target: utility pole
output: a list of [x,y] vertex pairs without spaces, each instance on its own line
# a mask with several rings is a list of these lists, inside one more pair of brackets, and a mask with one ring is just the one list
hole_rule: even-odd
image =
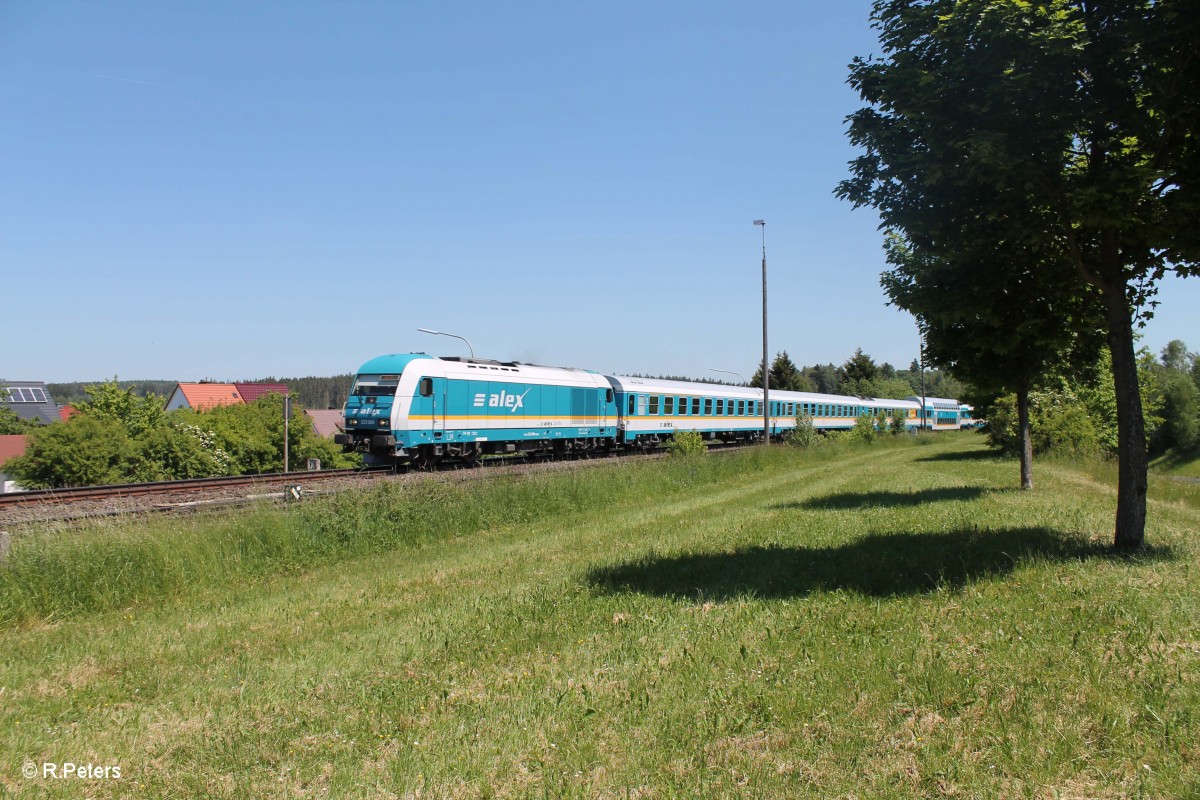
[[290,395],[285,395],[283,399],[284,401],[284,431],[283,454],[283,473],[287,474],[289,470],[289,425],[292,412],[292,401]]
[[924,359],[925,355],[925,345],[923,332],[920,332],[920,358],[919,362],[920,366],[921,376],[922,401],[920,413],[921,423],[921,429],[925,430],[927,426],[926,421],[927,412],[926,407],[927,403],[926,394],[925,365]]
[[770,421],[768,342],[767,264],[765,250],[765,220],[754,220],[753,224],[762,228],[762,279],[763,301],[763,353],[762,364],[763,386],[763,438],[764,444],[770,444]]

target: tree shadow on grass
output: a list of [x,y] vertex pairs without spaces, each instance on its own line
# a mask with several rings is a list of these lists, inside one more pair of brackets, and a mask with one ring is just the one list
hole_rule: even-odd
[[914,459],[917,462],[964,462],[988,460],[1002,458],[1003,454],[998,450],[985,450],[953,451],[924,456]]
[[875,507],[886,507],[890,508],[909,507],[935,502],[965,500],[975,500],[992,490],[979,487],[944,487],[910,492],[877,491],[861,492],[851,492],[827,495],[806,500],[774,504],[770,507],[777,510],[797,509],[818,510],[851,510]]
[[1063,535],[1045,527],[981,531],[970,529],[928,534],[872,534],[842,546],[823,548],[770,546],[746,548],[731,552],[696,553],[667,556],[651,554],[627,563],[590,569],[584,579],[594,590],[605,593],[636,593],[693,601],[726,601],[742,597],[793,598],[821,591],[846,590],[873,597],[909,596],[944,589],[957,590],[973,582],[1007,576],[1023,563],[1084,561],[1097,558],[1148,561],[1173,557],[1168,547],[1141,552],[1135,556],[1119,556],[1107,547]]

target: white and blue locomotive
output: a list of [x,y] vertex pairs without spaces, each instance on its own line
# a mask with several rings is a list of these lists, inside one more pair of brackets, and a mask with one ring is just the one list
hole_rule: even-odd
[[[421,354],[395,354],[376,357],[361,365],[344,410],[344,432],[334,439],[347,450],[362,452],[367,465],[414,463],[424,466],[445,458],[471,463],[486,455],[525,453],[566,454],[653,447],[671,438],[678,431],[698,431],[706,440],[753,441],[763,437],[762,389],[622,376],[608,376],[589,370]],[[923,425],[920,398],[882,399],[781,391],[771,391],[769,421],[771,436],[777,437],[794,428],[797,414],[808,414],[817,430],[848,429],[864,413],[890,420],[900,415],[910,429]],[[928,398],[923,421],[940,429],[958,426],[958,402]],[[946,404],[953,404],[956,420],[943,419]]]

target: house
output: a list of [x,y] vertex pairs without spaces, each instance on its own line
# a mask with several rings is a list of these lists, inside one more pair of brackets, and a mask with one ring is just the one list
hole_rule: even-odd
[[343,432],[343,412],[339,409],[305,409],[305,413],[311,418],[314,431],[323,438],[332,438],[335,434]]
[[285,396],[289,395],[289,390],[286,385],[278,383],[237,383],[233,384],[246,404],[250,404],[256,401],[260,397],[266,394],[273,393]]
[[[0,470],[5,462],[10,459],[25,454],[27,437],[23,435],[0,435]],[[4,473],[0,471],[0,493],[19,491],[20,487]]]
[[169,411],[182,408],[200,411],[222,406],[243,404],[244,401],[236,386],[232,384],[209,382],[179,383],[168,399],[164,410]]
[[43,424],[49,424],[59,419],[58,407],[53,401],[44,383],[39,381],[8,381],[0,380],[0,406],[11,410],[24,420],[38,420]]
[[246,404],[252,403],[263,395],[274,393],[286,396],[290,392],[286,385],[278,383],[219,383],[206,381],[195,383],[179,383],[169,397],[165,407],[166,411],[183,408],[201,411],[220,406]]

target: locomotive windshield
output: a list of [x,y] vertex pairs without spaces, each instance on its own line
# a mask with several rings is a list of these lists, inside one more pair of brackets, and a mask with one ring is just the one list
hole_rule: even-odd
[[376,376],[369,378],[360,378],[356,383],[352,392],[352,396],[362,397],[395,396],[398,380],[390,375],[382,379]]

